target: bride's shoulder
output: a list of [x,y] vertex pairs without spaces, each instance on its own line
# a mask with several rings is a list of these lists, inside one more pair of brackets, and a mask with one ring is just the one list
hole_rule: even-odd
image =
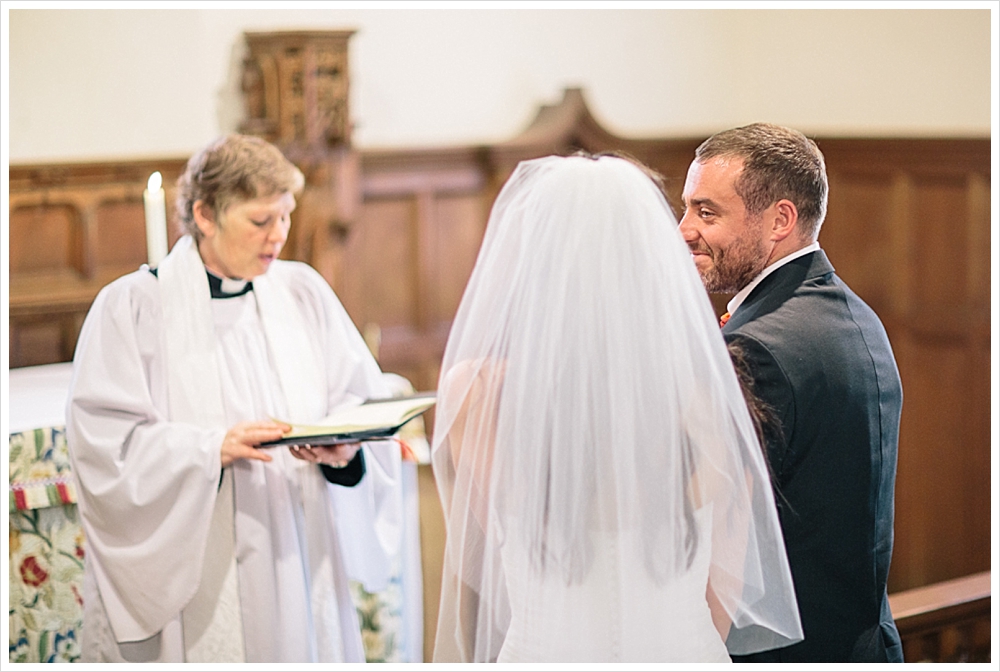
[[443,393],[447,394],[449,390],[457,392],[462,396],[466,396],[470,393],[481,392],[500,384],[503,380],[506,364],[504,360],[486,357],[461,360],[449,367],[442,376],[439,388],[439,395]]

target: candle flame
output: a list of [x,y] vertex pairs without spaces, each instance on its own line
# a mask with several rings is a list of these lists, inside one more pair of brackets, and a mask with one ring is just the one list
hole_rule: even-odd
[[156,171],[150,175],[147,184],[147,191],[154,192],[160,190],[162,183],[162,177],[160,172]]

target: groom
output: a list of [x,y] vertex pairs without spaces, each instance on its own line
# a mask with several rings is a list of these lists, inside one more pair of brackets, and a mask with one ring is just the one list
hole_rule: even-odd
[[765,447],[775,480],[778,508],[805,635],[799,644],[734,660],[746,662],[902,662],[902,648],[887,600],[886,583],[893,543],[893,498],[902,389],[892,351],[880,319],[838,276],[816,240],[826,211],[828,185],[823,157],[816,144],[797,131],[768,124],[755,124],[715,134],[699,147],[687,175],[683,195],[686,210],[679,227],[708,292],[736,293],[723,317],[723,337],[741,346],[754,376],[754,392],[776,412],[782,436]]

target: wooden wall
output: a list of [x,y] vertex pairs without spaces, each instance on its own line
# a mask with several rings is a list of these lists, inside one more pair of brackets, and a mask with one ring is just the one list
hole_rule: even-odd
[[485,196],[486,178],[474,152],[459,150],[447,152],[375,153],[362,155],[362,206],[355,236],[349,240],[342,276],[334,282],[350,314],[362,325],[378,324],[381,335],[380,364],[409,377],[420,390],[436,388],[440,362],[452,319],[473,266],[484,231],[490,203]]
[[[142,194],[149,175],[158,169],[163,175],[167,194],[168,217],[172,214],[173,184],[186,163],[182,158],[58,165],[10,166],[9,195],[9,259],[10,263],[9,352],[11,368],[70,360],[85,313],[101,287],[117,277],[134,270],[147,259]],[[178,238],[176,234],[169,237],[170,245]]]
[[990,493],[990,235],[990,140],[828,140],[819,142],[827,158],[831,194],[828,217],[819,238],[841,276],[881,317],[893,346],[902,379],[904,397],[897,478],[894,558],[890,573],[890,591],[907,589],[990,569]]
[[[990,569],[990,139],[816,139],[827,158],[831,189],[829,213],[819,239],[843,279],[882,316],[896,354],[905,390],[898,473],[895,553],[889,578],[892,592]],[[318,217],[315,196],[302,199],[293,220],[310,238],[290,241],[287,254],[313,263],[337,291],[352,318],[373,342],[381,337],[380,361],[384,369],[407,375],[419,389],[434,389],[450,323],[473,265],[494,195],[519,160],[582,148],[594,151],[622,148],[665,174],[672,197],[679,197],[688,164],[700,139],[622,139],[605,132],[588,112],[580,91],[568,90],[562,104],[541,108],[535,122],[520,136],[494,146],[425,150],[364,151],[346,163],[357,203],[346,218],[305,225]],[[135,268],[145,259],[141,192],[149,172],[161,170],[169,190],[184,161],[175,159],[38,166],[10,166],[10,366],[70,360],[81,320],[100,285]],[[713,297],[718,308],[727,297]]]

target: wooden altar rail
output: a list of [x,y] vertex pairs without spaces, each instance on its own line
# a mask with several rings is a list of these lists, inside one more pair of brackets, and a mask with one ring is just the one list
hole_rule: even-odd
[[987,571],[896,593],[889,597],[892,613],[902,640],[905,662],[990,662],[991,590],[991,573]]

